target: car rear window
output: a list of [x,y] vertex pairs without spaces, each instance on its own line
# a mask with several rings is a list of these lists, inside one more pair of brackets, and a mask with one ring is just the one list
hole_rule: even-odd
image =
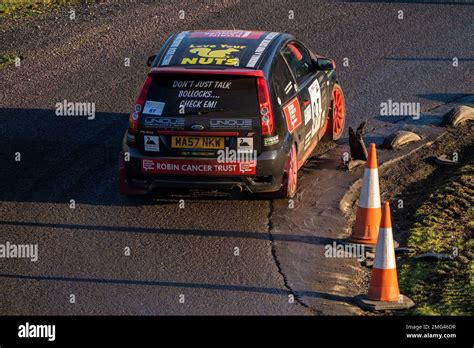
[[143,114],[158,116],[177,116],[203,114],[218,114],[223,117],[246,116],[258,117],[258,101],[255,77],[229,76],[201,76],[179,75],[155,75],[143,109]]

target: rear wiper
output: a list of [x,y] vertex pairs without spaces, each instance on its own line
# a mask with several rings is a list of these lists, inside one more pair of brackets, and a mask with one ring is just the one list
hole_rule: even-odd
[[228,109],[222,108],[218,108],[220,109],[215,109],[203,110],[196,113],[199,115],[208,114],[214,112],[222,112],[229,111]]

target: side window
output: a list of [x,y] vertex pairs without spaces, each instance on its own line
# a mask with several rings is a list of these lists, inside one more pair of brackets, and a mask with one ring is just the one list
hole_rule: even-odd
[[292,70],[295,77],[300,84],[306,77],[312,73],[312,66],[311,57],[308,51],[300,44],[296,42],[291,42],[284,48],[282,52],[285,59]]
[[290,71],[282,56],[278,54],[275,59],[271,71],[271,80],[276,96],[280,98],[282,103],[283,104],[289,100],[295,93],[294,88],[294,81]]

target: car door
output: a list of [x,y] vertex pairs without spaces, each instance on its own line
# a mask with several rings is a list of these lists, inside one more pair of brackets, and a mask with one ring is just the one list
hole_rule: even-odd
[[288,65],[282,55],[279,52],[275,57],[272,63],[270,77],[271,87],[275,96],[280,110],[275,114],[282,115],[274,120],[279,124],[283,123],[284,127],[278,126],[278,138],[284,140],[288,131],[291,135],[301,127],[302,122],[301,113],[299,105],[299,100],[297,94],[297,86],[292,73]]
[[299,151],[299,159],[308,150],[315,141],[319,140],[319,131],[322,127],[327,116],[327,108],[322,106],[327,103],[327,86],[326,84],[327,78],[323,72],[314,72],[311,53],[299,42],[295,41],[291,41],[283,47],[282,54],[290,69],[296,82],[302,117],[302,125],[301,129],[299,149],[304,151]]

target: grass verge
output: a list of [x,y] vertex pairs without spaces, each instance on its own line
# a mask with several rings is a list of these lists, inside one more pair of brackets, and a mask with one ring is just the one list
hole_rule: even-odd
[[35,15],[42,14],[51,10],[70,3],[76,2],[76,0],[7,0],[0,3],[0,17],[6,18],[17,19],[34,16]]
[[[432,145],[384,175],[393,181],[386,180],[384,192],[390,192],[397,185],[402,186],[396,200],[402,199],[406,207],[394,211],[394,219],[397,225],[397,238],[402,244],[414,249],[417,254],[433,252],[451,255],[449,260],[427,261],[416,260],[412,257],[403,257],[397,258],[400,291],[414,300],[417,306],[402,314],[415,315],[474,315],[474,242],[473,238],[474,222],[474,211],[473,207],[474,197],[474,126],[473,123],[448,130],[447,134]],[[460,163],[454,167],[439,167],[433,163],[432,158],[443,154],[451,154],[457,151]]]
[[4,67],[15,63],[16,56],[12,55],[0,55],[0,68],[2,68]]

